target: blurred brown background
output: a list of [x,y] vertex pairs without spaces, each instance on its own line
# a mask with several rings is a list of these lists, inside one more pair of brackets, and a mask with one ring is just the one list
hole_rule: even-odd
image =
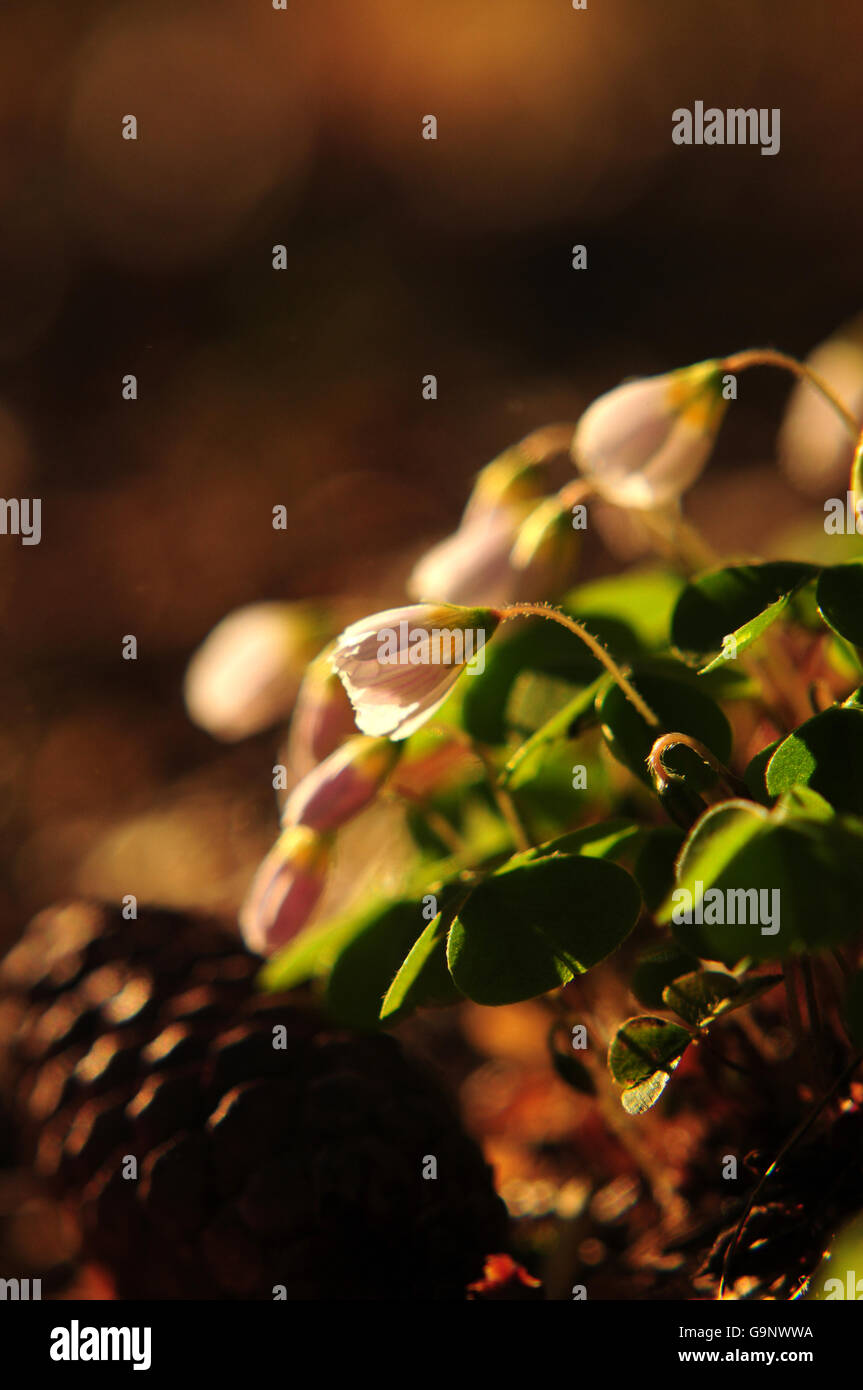
[[[474,470],[537,424],[574,417],[592,396],[626,377],[765,342],[802,354],[860,308],[863,9],[847,0],[593,0],[579,13],[565,0],[291,0],[283,13],[266,0],[175,0],[145,5],[96,0],[4,0],[0,19],[0,493],[43,498],[41,545],[0,537],[3,715],[0,731],[0,896],[7,940],[30,910],[71,891],[230,907],[275,830],[272,735],[226,750],[189,725],[181,701],[181,677],[188,655],[225,611],[257,598],[350,594],[355,609],[398,602],[408,561],[456,521]],[[770,373],[747,378],[697,505],[712,535],[748,545],[796,505],[784,485],[757,509],[747,491],[771,458],[786,383]],[[752,147],[682,148],[671,144],[671,111],[694,104],[781,108],[781,152],[771,159]],[[572,244],[588,246],[588,271],[570,269]],[[138,662],[120,659],[124,634],[138,637]],[[439,400],[421,399],[424,374],[438,375]],[[423,115],[438,117],[438,141],[420,139]],[[289,507],[289,531],[271,529],[275,504]],[[121,399],[124,374],[138,376],[138,401]],[[137,116],[137,142],[120,138],[124,115]],[[288,270],[272,270],[272,247],[287,246]]]

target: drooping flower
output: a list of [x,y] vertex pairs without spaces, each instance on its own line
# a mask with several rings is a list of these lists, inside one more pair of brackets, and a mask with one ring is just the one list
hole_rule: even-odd
[[481,670],[484,664],[484,648],[501,619],[495,609],[421,604],[383,611],[351,625],[336,640],[331,660],[351,700],[359,730],[372,737],[407,738],[441,707],[462,671],[470,664]]
[[470,605],[480,602],[502,605],[513,598],[513,575],[510,556],[521,513],[498,511],[461,524],[457,531],[436,545],[421,558],[408,578],[407,589],[410,596],[421,599],[439,595],[451,603]]
[[627,382],[598,398],[580,417],[572,443],[572,460],[601,496],[617,505],[642,510],[660,508],[674,502],[691,486],[705,465],[727,405],[722,393],[722,362],[714,359],[666,374]]
[[286,718],[292,708],[305,666],[320,644],[320,625],[317,616],[304,604],[261,602],[238,609],[217,624],[191,658],[185,675],[184,696],[190,718],[209,733],[224,741],[237,741]]
[[243,938],[249,949],[267,957],[291,940],[305,925],[312,913],[324,888],[329,862],[330,849],[328,839],[307,826],[291,826],[281,834],[258,868],[239,914],[239,922]]
[[308,666],[296,698],[287,739],[286,760],[295,778],[302,778],[338,748],[355,729],[353,711],[342,684],[331,663],[332,643]]
[[398,760],[400,749],[386,738],[372,739],[356,734],[299,782],[286,801],[282,814],[282,826],[303,825],[320,832],[334,831],[367,806],[375,797]]
[[420,600],[431,598],[461,605],[504,604],[516,597],[510,555],[519,526],[543,492],[542,470],[521,445],[516,445],[483,468],[479,474],[456,531],[433,547],[419,560],[408,578],[406,587],[410,596]]

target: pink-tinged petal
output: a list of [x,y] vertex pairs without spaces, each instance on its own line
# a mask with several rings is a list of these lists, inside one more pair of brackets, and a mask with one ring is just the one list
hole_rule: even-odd
[[328,842],[308,827],[293,827],[281,835],[260,865],[239,914],[239,922],[244,941],[249,949],[267,957],[286,944],[306,925],[324,888],[329,860]]
[[289,731],[286,760],[295,777],[302,778],[338,748],[355,730],[353,711],[341,681],[331,666],[332,643],[308,668],[297,696]]
[[321,832],[334,831],[367,806],[376,796],[398,759],[399,751],[388,739],[369,739],[358,736],[352,738],[303,779],[294,789],[286,802],[282,815],[282,826],[303,825]]
[[600,495],[619,506],[645,510],[665,506],[677,500],[697,478],[709,456],[726,404],[721,393],[720,363],[709,362],[664,375],[625,383],[594,402],[580,418],[573,441],[572,456],[579,470],[592,481]]
[[508,509],[482,515],[472,522],[463,523],[455,533],[432,548],[415,566],[407,581],[407,592],[417,598],[432,596],[460,605],[479,605],[504,606],[514,598],[514,579],[509,558],[520,517]]
[[357,725],[365,734],[374,737],[406,738],[426,721],[442,705],[462,670],[480,653],[500,619],[494,609],[422,604],[381,612],[350,626],[336,641],[332,657],[333,668],[340,676],[354,709]]
[[407,591],[413,597],[443,599],[458,605],[505,606],[516,597],[515,581],[509,559],[511,548],[520,525],[544,492],[544,471],[531,453],[542,445],[543,431],[538,431],[485,466],[478,475],[457,530],[435,546],[418,561],[407,581]]

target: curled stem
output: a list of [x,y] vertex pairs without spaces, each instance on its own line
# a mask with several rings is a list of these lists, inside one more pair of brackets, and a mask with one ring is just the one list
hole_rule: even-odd
[[741,371],[753,366],[772,366],[789,371],[799,379],[806,381],[827,401],[840,417],[856,443],[860,433],[858,422],[853,414],[821,376],[804,363],[791,356],[772,349],[750,349],[725,358],[722,364],[725,370],[731,372]]
[[655,741],[647,758],[647,766],[659,790],[664,790],[670,780],[681,780],[678,775],[671,772],[664,765],[663,758],[666,751],[672,747],[683,745],[689,748],[709,767],[716,773],[732,797],[748,797],[749,793],[745,784],[739,779],[700,741],[688,735],[678,732],[673,732],[661,736]]
[[531,463],[540,464],[552,458],[559,453],[568,452],[576,427],[575,423],[557,423],[540,427],[522,439],[516,447]]
[[625,675],[612,656],[592,634],[578,622],[551,605],[538,603],[518,603],[497,611],[502,620],[526,616],[537,616],[556,622],[580,638],[611,675],[617,684],[645,721],[651,726],[658,727],[659,719]]

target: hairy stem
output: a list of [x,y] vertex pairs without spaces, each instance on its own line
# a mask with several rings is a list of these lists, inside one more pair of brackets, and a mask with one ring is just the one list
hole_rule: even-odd
[[553,606],[539,603],[517,603],[498,611],[501,620],[530,616],[537,616],[556,622],[580,638],[610,674],[629,700],[649,725],[658,727],[659,719],[625,675],[614,659],[596,638],[581,624]]
[[856,442],[860,433],[856,418],[823,378],[804,363],[791,356],[772,349],[750,349],[725,358],[722,365],[725,370],[732,373],[744,370],[752,366],[772,366],[789,371],[799,379],[806,381],[816,389],[840,417]]

